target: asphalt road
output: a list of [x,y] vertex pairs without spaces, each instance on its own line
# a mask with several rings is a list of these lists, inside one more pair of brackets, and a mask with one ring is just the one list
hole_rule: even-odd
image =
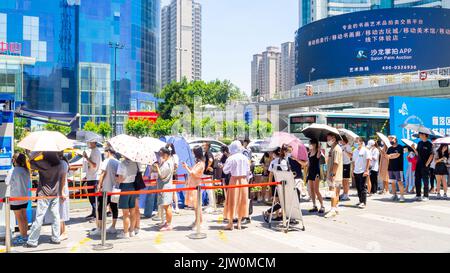
[[[341,203],[339,215],[332,219],[326,219],[320,216],[307,214],[312,203],[301,202],[306,230],[283,233],[276,229],[270,229],[262,219],[261,212],[268,207],[264,205],[255,205],[252,220],[243,230],[227,231],[222,230],[225,225],[220,214],[205,214],[206,224],[202,231],[207,234],[207,239],[193,240],[186,237],[193,232],[186,227],[192,223],[194,212],[190,210],[182,210],[180,215],[174,215],[174,230],[169,232],[159,232],[156,222],[150,219],[142,219],[140,235],[129,239],[116,239],[114,235],[108,235],[107,242],[113,244],[113,248],[104,252],[168,253],[173,252],[191,253],[202,252],[220,253],[271,252],[278,253],[295,252],[450,252],[450,200],[437,200],[433,198],[426,202],[413,202],[413,196],[408,194],[406,203],[395,203],[390,201],[388,195],[378,195],[369,198],[367,209],[355,208],[356,196],[351,196],[351,201]],[[100,237],[89,237],[88,232],[95,224],[84,221],[84,216],[89,212],[85,209],[75,209],[71,214],[72,220],[68,223],[69,239],[58,245],[50,245],[50,226],[45,226],[42,230],[39,248],[27,249],[19,246],[12,249],[16,252],[54,252],[73,253],[82,252],[95,253],[92,246],[100,243]],[[5,252],[4,245],[0,245],[0,252]],[[331,206],[327,200],[326,207]],[[120,219],[118,227],[122,228]]]

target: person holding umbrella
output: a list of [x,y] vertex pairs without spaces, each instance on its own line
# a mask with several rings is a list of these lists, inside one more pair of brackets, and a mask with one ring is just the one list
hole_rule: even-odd
[[327,145],[331,148],[329,152],[327,164],[327,176],[326,174],[328,184],[332,192],[331,201],[331,209],[325,216],[325,218],[329,218],[334,217],[338,214],[337,207],[338,206],[340,189],[343,184],[343,152],[341,148],[338,144],[338,135],[331,132],[327,134]]
[[352,159],[353,175],[355,182],[359,199],[359,203],[357,205],[359,208],[364,209],[366,205],[367,199],[367,186],[366,181],[369,176],[369,171],[371,159],[371,154],[369,150],[365,147],[363,138],[359,137],[355,143],[357,145],[357,149],[353,153]]
[[[308,170],[307,182],[309,186],[311,199],[313,203],[313,208],[308,211],[311,213],[317,212],[322,215],[325,211],[325,208],[323,202],[323,198],[320,192],[320,161],[321,153],[319,143],[316,139],[310,139],[309,159]],[[320,209],[317,208],[316,203],[316,196],[320,203]]]

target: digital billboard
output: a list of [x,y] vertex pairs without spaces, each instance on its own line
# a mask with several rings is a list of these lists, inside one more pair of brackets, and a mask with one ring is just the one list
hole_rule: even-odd
[[296,36],[296,84],[304,83],[310,80],[327,79],[370,75],[395,74],[450,66],[450,9],[436,8],[392,8],[357,12],[331,17],[314,22],[299,29]]

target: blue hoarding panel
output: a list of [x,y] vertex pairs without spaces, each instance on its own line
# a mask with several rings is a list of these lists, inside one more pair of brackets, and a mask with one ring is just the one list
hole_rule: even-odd
[[411,136],[415,133],[400,126],[406,123],[417,124],[421,124],[438,132],[444,135],[450,135],[450,99],[419,98],[411,97],[390,97],[390,133],[396,135],[399,139],[406,138],[417,142],[415,138]]
[[450,9],[424,8],[395,8],[356,12],[328,18],[306,25],[298,30],[296,40],[297,57],[296,62],[296,84],[308,82],[310,75],[312,80],[379,74],[393,74],[444,67],[448,67],[450,63],[450,52],[448,48],[450,41]]

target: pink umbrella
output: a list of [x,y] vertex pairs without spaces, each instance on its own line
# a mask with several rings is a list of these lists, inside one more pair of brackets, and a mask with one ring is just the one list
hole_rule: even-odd
[[292,146],[293,150],[292,152],[292,156],[299,160],[308,160],[308,154],[305,145],[302,143],[303,142],[293,135],[285,132],[276,132],[274,133],[273,133],[272,137],[268,139],[268,147],[271,148],[281,147],[284,143],[285,144]]

